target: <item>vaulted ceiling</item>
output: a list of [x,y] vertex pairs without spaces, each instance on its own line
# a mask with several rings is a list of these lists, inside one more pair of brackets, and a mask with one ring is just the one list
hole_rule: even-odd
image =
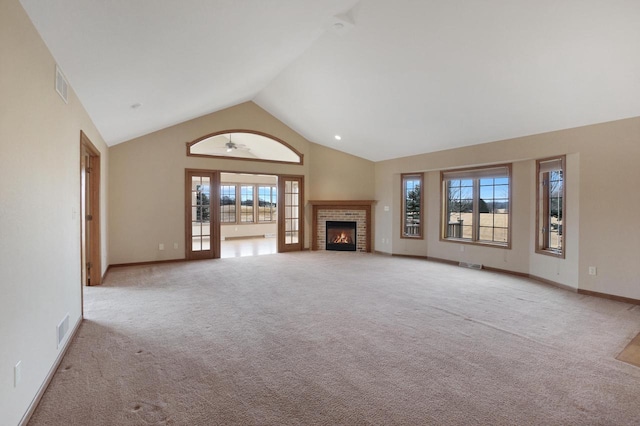
[[625,118],[640,115],[640,2],[635,0],[393,0],[58,0],[54,1],[20,0],[106,142],[113,145],[250,99],[313,142],[376,161]]

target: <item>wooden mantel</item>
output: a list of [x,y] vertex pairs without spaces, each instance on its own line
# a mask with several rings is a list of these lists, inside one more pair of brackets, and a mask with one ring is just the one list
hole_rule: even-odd
[[318,250],[318,233],[317,229],[318,221],[318,211],[323,209],[330,210],[364,210],[366,214],[366,243],[365,252],[371,252],[372,248],[371,239],[372,241],[372,206],[377,202],[374,200],[309,200],[308,202],[312,207],[312,250]]

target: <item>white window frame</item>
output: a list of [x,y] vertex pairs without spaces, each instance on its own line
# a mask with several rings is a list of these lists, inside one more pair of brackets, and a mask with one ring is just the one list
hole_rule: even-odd
[[[424,239],[423,235],[424,211],[423,207],[424,191],[424,177],[423,173],[408,173],[401,175],[402,193],[402,200],[401,235],[400,233],[401,238],[418,239]],[[407,183],[411,181],[419,181],[419,206],[418,223],[409,223],[407,211],[407,199],[408,192]]]
[[[536,253],[565,259],[566,245],[565,237],[566,231],[566,155],[536,160],[536,234],[535,249]],[[555,227],[553,226],[552,211],[552,192],[555,192],[561,199],[558,203],[559,219],[557,216]],[[550,183],[551,173],[555,171],[560,171],[561,181],[562,186],[558,194],[558,189]],[[552,240],[556,240],[557,245],[552,245]]]

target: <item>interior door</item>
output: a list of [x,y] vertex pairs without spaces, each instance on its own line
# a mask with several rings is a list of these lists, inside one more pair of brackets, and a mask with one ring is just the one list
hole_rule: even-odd
[[81,166],[80,170],[81,190],[81,211],[80,215],[81,219],[81,266],[82,286],[90,286],[90,277],[89,273],[90,265],[90,234],[90,224],[88,218],[88,213],[91,209],[90,204],[91,199],[89,189],[90,188],[89,181],[90,174],[89,171],[90,157],[85,147],[81,145]]
[[304,176],[278,176],[278,252],[299,251],[303,249],[304,239]]
[[220,257],[220,226],[218,218],[219,182],[219,173],[209,171],[186,170],[185,184],[186,206],[185,214],[186,222],[185,231],[186,239],[185,243],[187,259],[207,259]]
[[80,150],[80,192],[81,202],[80,206],[81,218],[81,273],[83,286],[90,286],[100,285],[102,280],[101,265],[100,201],[100,154],[85,134],[81,131]]

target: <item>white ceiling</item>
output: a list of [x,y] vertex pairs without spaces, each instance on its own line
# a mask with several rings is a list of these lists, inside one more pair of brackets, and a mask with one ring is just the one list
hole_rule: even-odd
[[[311,141],[376,161],[636,116],[640,114],[640,1],[634,0],[393,0],[142,0],[20,0],[107,143],[111,145],[251,99]],[[337,31],[331,24],[339,20],[346,26]]]

